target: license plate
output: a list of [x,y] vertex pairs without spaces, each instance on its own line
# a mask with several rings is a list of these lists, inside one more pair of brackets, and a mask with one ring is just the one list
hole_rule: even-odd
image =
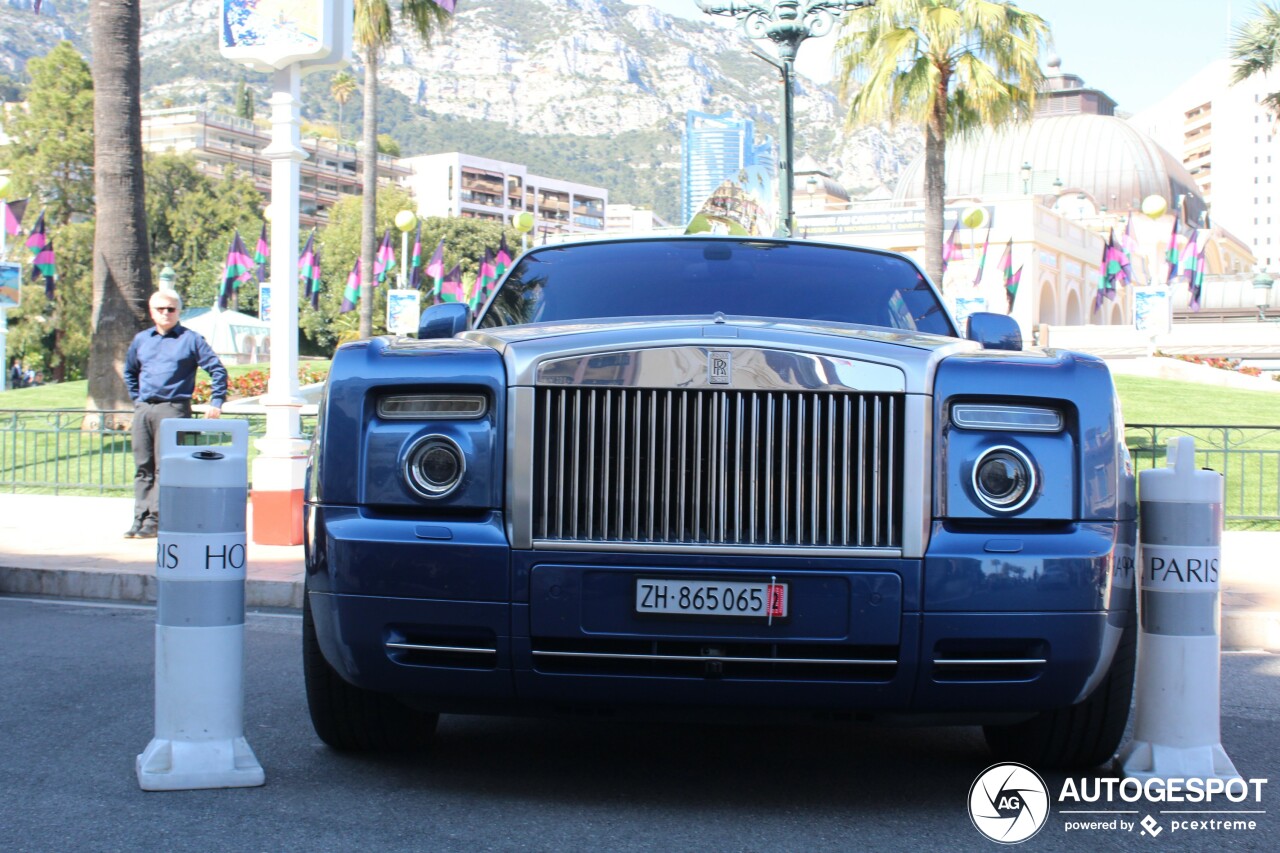
[[637,578],[635,608],[639,614],[672,614],[721,617],[750,617],[770,619],[785,618],[788,614],[788,584],[766,581],[752,582]]

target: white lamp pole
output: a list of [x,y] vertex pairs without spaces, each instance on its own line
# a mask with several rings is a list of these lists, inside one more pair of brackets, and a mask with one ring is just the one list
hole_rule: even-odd
[[[7,258],[7,199],[9,191],[10,179],[6,176],[0,174],[0,263]],[[6,390],[8,378],[9,363],[7,355],[7,308],[0,305],[0,391]],[[17,286],[21,287],[21,275]]]
[[302,543],[302,492],[307,444],[301,434],[301,400],[297,381],[298,257],[300,163],[308,156],[300,144],[300,77],[306,73],[344,67],[350,59],[353,15],[352,0],[315,0],[296,9],[275,9],[269,18],[250,8],[245,18],[224,26],[220,46],[222,56],[272,74],[271,141],[262,154],[271,162],[271,373],[263,405],[266,412],[266,434],[255,443],[259,451],[252,468],[253,541],[258,544],[293,545]]
[[408,287],[409,253],[409,231],[413,229],[417,222],[417,218],[413,211],[403,210],[397,213],[394,222],[397,228],[402,234],[402,246],[399,279],[399,286],[402,290]]

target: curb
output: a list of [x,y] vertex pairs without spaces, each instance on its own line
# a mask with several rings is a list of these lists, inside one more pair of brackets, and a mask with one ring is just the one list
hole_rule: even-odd
[[1220,633],[1221,637],[1221,647],[1223,651],[1263,651],[1275,653],[1280,652],[1280,612],[1269,612],[1236,610],[1222,612]]
[[[110,572],[0,567],[0,594],[33,595],[77,599],[154,603],[156,599],[157,581],[154,575],[129,572]],[[303,598],[303,585],[301,581],[271,581],[250,579],[246,581],[245,607],[301,609]]]

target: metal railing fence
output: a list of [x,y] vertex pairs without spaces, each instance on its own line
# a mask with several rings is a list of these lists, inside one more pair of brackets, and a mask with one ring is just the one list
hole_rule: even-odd
[[[131,495],[134,470],[130,432],[116,425],[132,411],[90,411],[70,409],[0,410],[0,492],[25,493]],[[1280,426],[1128,424],[1125,437],[1138,470],[1163,466],[1168,439],[1184,435],[1196,438],[1197,464],[1225,474],[1225,520],[1280,522]],[[265,415],[223,414],[248,420],[251,438],[261,437],[265,430]],[[302,417],[303,434],[309,438],[315,429],[314,415]],[[256,454],[251,440],[250,458]]]
[[1226,521],[1280,521],[1280,426],[1128,424],[1126,428],[1126,441],[1138,471],[1165,465],[1168,440],[1181,435],[1195,438],[1197,465],[1224,474],[1224,516]]
[[[34,409],[30,410],[0,410],[0,491],[15,493],[124,496],[132,495],[135,466],[133,461],[131,435],[126,425],[133,411],[91,411],[72,409]],[[224,413],[223,417],[244,419],[249,423],[251,461],[256,454],[252,440],[265,434],[266,415],[247,415]],[[314,431],[315,416],[302,417],[302,431],[308,439]]]

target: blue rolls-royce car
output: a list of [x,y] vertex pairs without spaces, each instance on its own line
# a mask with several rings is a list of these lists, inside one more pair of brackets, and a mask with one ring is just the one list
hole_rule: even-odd
[[333,361],[313,443],[306,487],[304,650],[307,693],[315,731],[337,749],[405,749],[427,744],[440,713],[774,716],[982,725],[995,754],[1040,766],[1088,766],[1110,759],[1126,725],[1133,683],[1135,494],[1114,385],[1101,360],[1073,352],[1023,348],[1017,323],[1002,314],[974,314],[961,335],[934,286],[910,259],[893,253],[806,241],[723,237],[674,237],[543,246],[525,253],[474,317],[462,303],[427,308],[417,337],[378,337],[341,346]]

